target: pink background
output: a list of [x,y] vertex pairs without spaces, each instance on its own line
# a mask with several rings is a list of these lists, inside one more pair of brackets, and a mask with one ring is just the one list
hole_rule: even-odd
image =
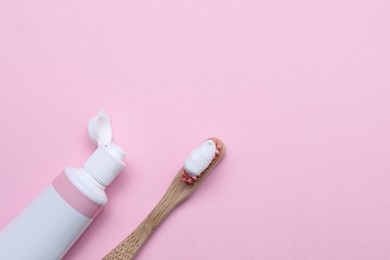
[[170,216],[149,241],[140,254],[138,259],[317,259],[390,259],[390,2],[386,0],[344,0],[314,1],[309,0],[187,1],[59,1],[1,0],[0,5],[0,111],[2,146],[0,150],[0,229],[67,166],[80,166],[95,148],[88,139],[86,126],[89,119],[103,109],[112,116],[115,142],[127,152],[127,167],[108,190],[110,203],[64,259],[100,259],[131,232],[157,203],[189,152],[209,136],[219,136],[227,145],[227,157],[196,193]]

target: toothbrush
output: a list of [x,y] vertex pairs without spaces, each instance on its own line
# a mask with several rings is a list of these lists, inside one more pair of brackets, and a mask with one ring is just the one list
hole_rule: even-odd
[[170,185],[167,191],[160,201],[139,226],[124,240],[115,248],[104,257],[104,260],[115,260],[133,259],[148,239],[169,214],[180,204],[190,196],[200,185],[204,181],[214,168],[221,160],[225,153],[225,147],[221,140],[214,138],[209,138],[203,144],[193,151],[185,161],[184,167],[180,169]]

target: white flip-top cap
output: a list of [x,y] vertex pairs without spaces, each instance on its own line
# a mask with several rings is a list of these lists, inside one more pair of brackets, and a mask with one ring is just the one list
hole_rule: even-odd
[[123,159],[125,156],[125,152],[118,146],[112,143],[112,129],[109,117],[106,113],[100,112],[98,115],[90,119],[88,126],[89,135],[92,142],[99,146],[83,165],[85,170],[97,181],[103,186],[107,186],[116,178],[120,171],[125,166]]

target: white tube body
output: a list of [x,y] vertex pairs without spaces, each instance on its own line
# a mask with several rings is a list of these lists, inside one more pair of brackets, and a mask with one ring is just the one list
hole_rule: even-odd
[[0,259],[7,259],[22,260],[31,259],[61,259],[92,220],[84,216],[69,205],[56,191],[51,184],[46,190],[42,193],[26,208],[0,233]]
[[[37,197],[7,226],[0,233],[0,259],[21,260],[50,260],[61,259],[93,220],[107,200],[103,189],[97,189],[92,193],[88,186],[93,187],[94,184],[83,169],[74,169],[68,168],[59,181],[55,181],[51,184]],[[94,212],[90,211],[91,207],[94,207]],[[78,203],[83,200],[87,203]],[[95,202],[103,203],[100,205]]]
[[0,259],[9,260],[52,260],[61,259],[93,220],[107,202],[105,188],[114,180],[125,165],[123,161],[125,154],[123,150],[112,142],[112,131],[109,117],[105,113],[101,113],[91,119],[88,126],[88,130],[91,140],[99,146],[80,169],[68,168],[61,174],[7,226],[0,233]]

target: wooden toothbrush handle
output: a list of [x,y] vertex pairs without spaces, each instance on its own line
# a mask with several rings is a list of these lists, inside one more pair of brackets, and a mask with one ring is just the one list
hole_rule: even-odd
[[225,147],[221,140],[214,138],[209,138],[217,144],[217,149],[216,156],[211,163],[197,180],[193,184],[188,184],[182,181],[182,175],[184,168],[180,169],[168,188],[168,190],[160,201],[141,224],[124,240],[120,244],[104,257],[104,260],[125,260],[134,259],[136,255],[151,235],[170,213],[174,209],[182,202],[186,200],[201,184],[223,157],[225,153]]
[[176,197],[173,197],[171,193],[167,193],[139,226],[125,239],[116,247],[102,259],[107,260],[125,260],[134,259],[136,255],[148,239],[169,214],[180,202]]

